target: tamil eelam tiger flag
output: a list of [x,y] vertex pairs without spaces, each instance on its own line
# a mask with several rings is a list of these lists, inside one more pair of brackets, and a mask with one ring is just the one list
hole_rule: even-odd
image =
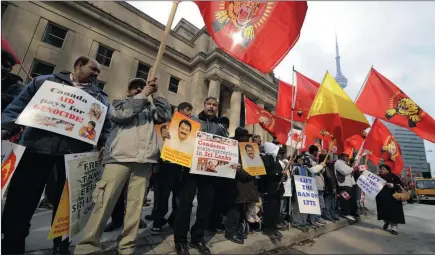
[[308,117],[307,124],[312,124],[329,133],[336,140],[335,144],[338,151],[344,151],[344,141],[348,138],[363,131],[370,126],[365,116],[358,108],[340,86],[330,74],[327,71],[326,73],[309,112]]
[[297,85],[293,86],[280,80],[278,87],[278,92],[276,108],[276,115],[286,119],[291,119],[292,109],[293,105],[292,104],[294,99],[295,101],[293,113],[293,120],[299,122],[305,122],[310,108],[320,86],[319,83],[307,77],[296,71],[295,71],[295,79]]
[[273,1],[269,2],[257,1],[195,1],[200,11],[207,29],[218,47],[233,57],[264,73],[270,73],[281,61],[296,43],[299,37],[305,18],[308,6],[306,1]]
[[431,142],[435,143],[435,119],[429,115],[411,99],[399,88],[393,83],[373,68],[371,68],[368,78],[362,91],[356,102],[357,105],[363,113],[367,114],[402,127],[407,128],[412,131],[420,137]]
[[369,158],[375,165],[379,164],[381,159],[383,159],[385,164],[389,165],[391,167],[392,173],[399,175],[401,173],[404,166],[404,162],[402,156],[400,147],[398,143],[389,130],[379,119],[376,119],[373,124],[366,138],[363,146],[364,150],[369,151]]
[[291,129],[291,125],[290,121],[284,119],[274,115],[254,103],[246,97],[244,97],[245,111],[245,125],[256,124],[260,124],[262,128],[269,132],[272,136],[276,137],[276,140],[281,144],[286,144],[288,138],[288,134]]

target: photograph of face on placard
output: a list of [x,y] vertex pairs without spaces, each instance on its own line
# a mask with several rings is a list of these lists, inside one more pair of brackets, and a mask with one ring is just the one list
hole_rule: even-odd
[[253,176],[264,175],[266,174],[265,168],[262,160],[260,156],[260,151],[257,143],[245,142],[240,142],[239,145],[242,164],[243,169],[251,175]]
[[[169,161],[183,166],[190,167],[194,150],[196,135],[197,131],[200,129],[201,125],[197,122],[180,113],[176,112],[166,130],[168,130],[170,138],[165,139],[162,150],[161,158]],[[160,133],[166,131],[161,127]]]

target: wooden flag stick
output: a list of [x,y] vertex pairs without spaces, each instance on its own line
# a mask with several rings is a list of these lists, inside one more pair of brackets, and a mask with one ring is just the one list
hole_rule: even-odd
[[149,81],[155,78],[157,71],[159,65],[163,56],[165,49],[167,41],[168,36],[171,30],[172,25],[175,16],[179,1],[174,1],[172,6],[164,33],[161,40],[159,49],[156,58],[154,65],[149,76],[148,77],[148,81]]
[[323,163],[327,163],[326,162],[328,159],[330,152],[331,152],[335,142],[335,140],[334,138],[328,150],[328,152],[323,162]]

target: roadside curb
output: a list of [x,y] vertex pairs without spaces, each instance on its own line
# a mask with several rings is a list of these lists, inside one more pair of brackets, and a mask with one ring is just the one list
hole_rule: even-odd
[[210,247],[213,254],[259,254],[278,248],[286,247],[294,245],[304,241],[312,239],[319,236],[353,224],[350,220],[342,219],[339,221],[334,223],[329,221],[325,226],[315,230],[311,229],[308,233],[304,233],[297,229],[291,228],[287,231],[282,231],[283,237],[280,242],[272,242],[272,240],[266,236],[260,233],[256,233],[249,236],[244,245],[238,245],[226,240],[214,244]]

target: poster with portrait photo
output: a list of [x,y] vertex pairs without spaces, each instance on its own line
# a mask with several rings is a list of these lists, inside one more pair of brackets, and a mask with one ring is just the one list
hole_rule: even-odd
[[243,169],[252,176],[256,176],[265,175],[266,171],[262,160],[260,156],[260,153],[259,148],[257,143],[247,142],[240,142],[239,144],[240,148],[240,152]]
[[239,157],[238,142],[239,141],[203,132],[197,132],[195,147],[190,173],[195,174],[214,176],[234,179],[235,178]]
[[170,138],[164,141],[162,150],[161,154],[161,158],[176,164],[187,167],[190,167],[192,163],[192,158],[194,151],[195,142],[196,136],[197,131],[200,130],[201,125],[197,122],[180,113],[175,112],[169,126],[169,130]]

